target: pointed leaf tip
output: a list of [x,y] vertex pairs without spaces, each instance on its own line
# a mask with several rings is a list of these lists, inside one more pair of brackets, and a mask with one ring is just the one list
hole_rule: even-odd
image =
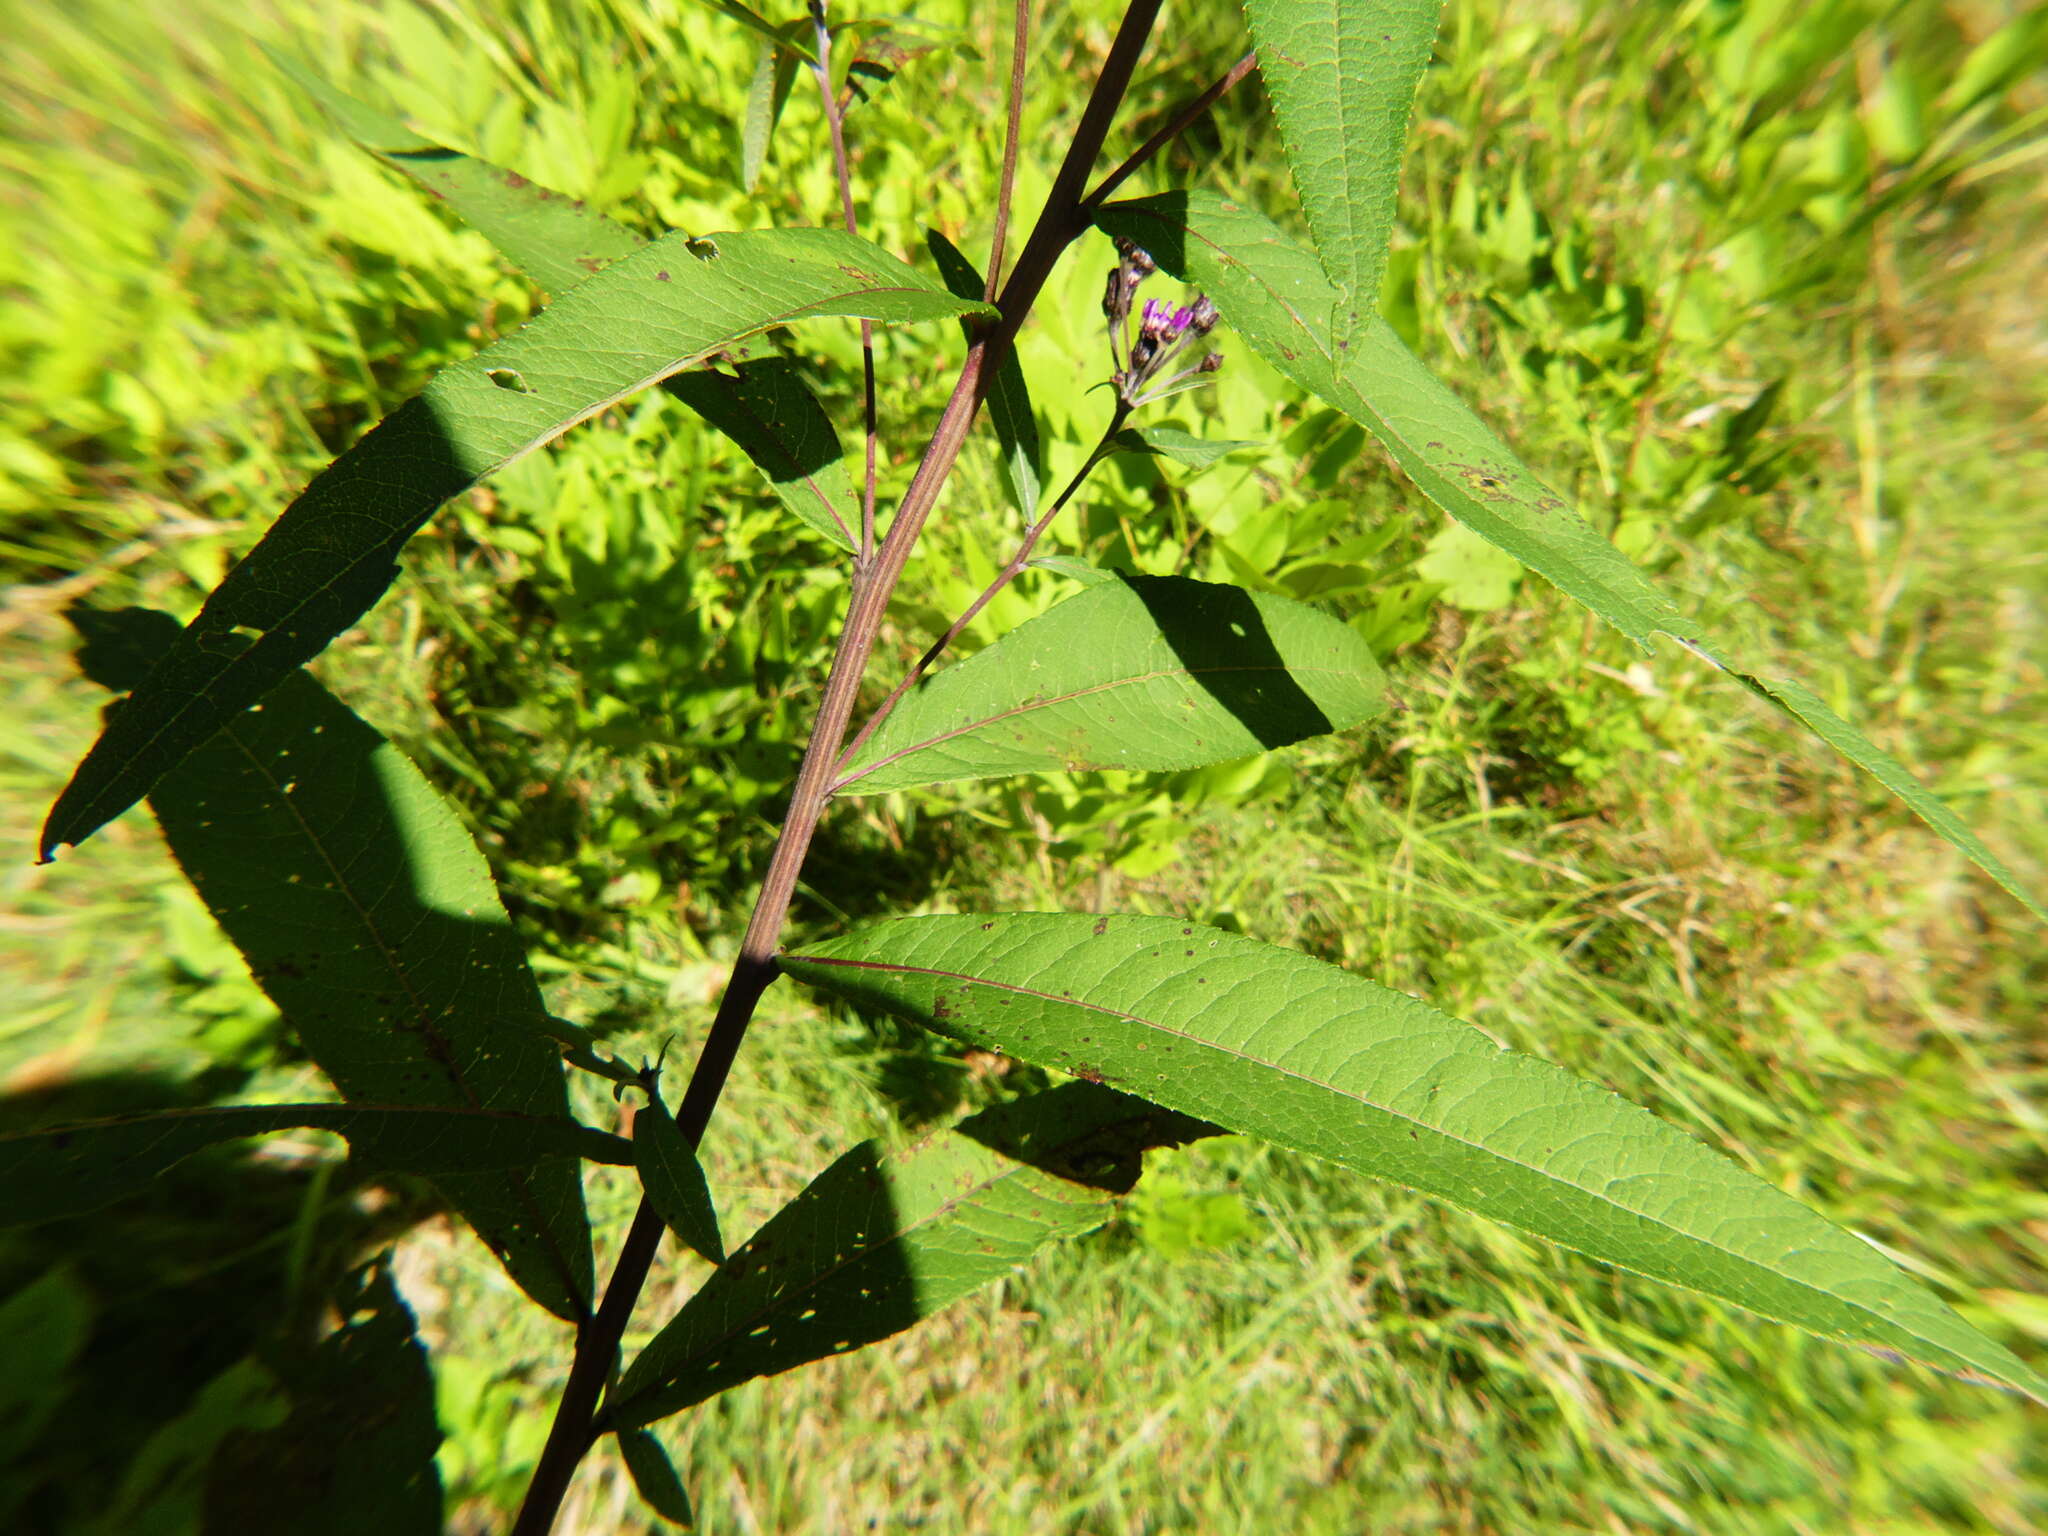
[[850,1002],[921,1024],[957,1040],[1134,1092],[1179,1111],[1414,1188],[1640,1274],[1714,1296],[1845,1343],[1887,1349],[1942,1370],[1992,1379],[2048,1403],[2048,1379],[1983,1334],[1863,1241],[1643,1109],[1539,1059],[1503,1049],[1478,1030],[1406,996],[1306,956],[1173,918],[1052,914],[964,915],[881,922],[783,958],[786,973]]

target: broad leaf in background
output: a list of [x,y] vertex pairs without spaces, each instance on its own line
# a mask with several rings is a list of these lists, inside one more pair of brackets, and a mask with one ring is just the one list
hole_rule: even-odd
[[40,846],[45,859],[60,844],[76,842],[139,799],[160,776],[367,612],[395,577],[401,547],[443,501],[631,393],[766,328],[810,316],[850,316],[882,321],[935,320],[979,310],[866,240],[831,229],[786,229],[733,233],[699,241],[674,233],[602,269],[514,333],[444,371],[312,481],[246,559],[236,566],[134,694],[119,708],[49,814]]
[[1054,554],[1032,557],[1027,563],[1027,569],[1045,570],[1065,576],[1086,586],[1095,586],[1121,582],[1127,579],[1123,573],[1073,556]]
[[[1036,518],[1042,485],[1042,448],[1037,422],[1016,350],[1007,350],[990,386],[985,404],[999,444],[998,467],[1011,499],[1027,523]],[[942,232],[926,230],[926,244],[949,290],[963,299],[979,299],[985,291],[985,279],[972,263]]]
[[1207,468],[1234,451],[1261,446],[1255,442],[1247,440],[1203,439],[1174,426],[1163,426],[1121,428],[1111,439],[1117,450],[1147,456],[1166,457],[1194,469]]
[[[492,242],[505,258],[551,292],[560,293],[647,243],[633,231],[584,211],[580,203],[507,170],[437,146],[395,154],[379,147],[388,141],[425,145],[400,124],[329,88],[280,56],[276,62],[323,105],[363,148],[411,176]],[[709,369],[678,373],[661,386],[733,440],[761,470],[775,494],[801,521],[850,552],[859,513],[831,421],[788,361],[763,359],[739,364],[736,375]],[[808,33],[808,22],[793,24]]]
[[1266,87],[1322,268],[1346,309],[1337,333],[1348,336],[1361,315],[1376,313],[1416,89],[1434,46],[1442,0],[1247,0],[1245,11]]
[[1460,522],[1540,574],[1646,649],[1661,632],[1805,723],[1847,759],[1864,769],[2038,917],[2048,922],[2048,910],[1995,854],[1902,766],[1795,680],[1744,670],[1716,651],[1697,624],[1682,614],[1606,539],[1520,461],[1489,428],[1420,362],[1383,320],[1371,315],[1345,340],[1332,341],[1331,320],[1340,302],[1310,253],[1289,241],[1268,219],[1213,194],[1179,192],[1101,207],[1097,225],[1138,242],[1171,274],[1208,292],[1231,327],[1288,378],[1366,426],[1430,499]]
[[1176,577],[1130,577],[1070,597],[973,656],[940,672],[903,699],[850,764],[840,785],[857,793],[1028,772],[1108,768],[1170,771],[1226,761],[1353,726],[1384,709],[1383,678],[1368,646],[1347,624],[1289,599]]
[[666,1520],[687,1528],[695,1525],[694,1512],[685,1489],[664,1447],[646,1429],[629,1429],[617,1434],[621,1452],[636,1490],[647,1504]]
[[316,1103],[181,1109],[0,1135],[0,1227],[24,1225],[88,1212],[141,1189],[177,1163],[211,1145],[295,1128],[318,1128],[345,1136],[358,1159],[377,1167],[425,1175],[527,1168],[544,1157],[569,1157],[614,1164],[632,1164],[635,1148],[623,1139],[562,1117],[468,1108]]
[[[480,853],[447,804],[407,758],[303,672],[293,672],[256,709],[242,711],[156,786],[149,800],[179,865],[311,1057],[347,1100],[393,1106],[442,1106],[570,1121],[560,1049],[546,1027],[544,1002]],[[534,1299],[566,1319],[583,1315],[592,1296],[592,1261],[578,1165],[572,1157],[552,1155],[519,1170],[439,1175],[435,1181]],[[85,674],[112,690],[130,685],[178,630],[167,616],[136,610],[104,615],[74,608]]]
[[647,1103],[635,1114],[631,1151],[647,1198],[678,1240],[713,1264],[724,1263],[725,1255],[716,1211],[701,1164],[656,1091],[650,1092]]
[[843,1155],[731,1257],[635,1359],[610,1400],[606,1423],[623,1428],[644,1425],[744,1382],[888,1338],[1017,1267],[1045,1243],[1097,1228],[1137,1177],[1145,1149],[1179,1144],[1213,1132],[1213,1128],[1126,1095],[1086,1084],[1070,1084],[990,1109],[909,1150],[889,1154],[866,1142]]
[[1838,1341],[1888,1350],[1945,1370],[2004,1383],[2048,1403],[2048,1380],[1972,1327],[1865,1243],[1653,1115],[1544,1061],[1503,1049],[1478,1030],[1411,998],[1300,954],[1171,918],[1048,914],[925,917],[882,922],[782,959],[788,974],[863,1007],[912,1021],[967,1043],[1136,1092],[1181,1111],[1411,1187],[1633,1271],[1735,1303]]

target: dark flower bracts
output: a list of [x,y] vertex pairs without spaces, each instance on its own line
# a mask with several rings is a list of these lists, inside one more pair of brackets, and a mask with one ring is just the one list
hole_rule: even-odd
[[1208,353],[1191,365],[1166,373],[1167,364],[1185,358],[1189,345],[1207,336],[1219,319],[1217,308],[1206,296],[1198,296],[1190,306],[1176,307],[1157,299],[1147,299],[1139,313],[1135,337],[1131,333],[1131,316],[1139,286],[1157,269],[1150,255],[1123,237],[1116,238],[1120,261],[1108,274],[1102,306],[1107,323],[1113,370],[1110,381],[1125,412],[1192,388],[1222,365],[1222,353]]

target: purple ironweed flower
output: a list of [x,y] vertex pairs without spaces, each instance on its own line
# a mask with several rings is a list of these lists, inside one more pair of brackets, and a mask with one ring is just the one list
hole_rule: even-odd
[[1177,307],[1160,299],[1148,299],[1140,310],[1135,338],[1130,335],[1131,311],[1139,285],[1157,269],[1150,255],[1126,239],[1117,237],[1118,263],[1107,275],[1102,306],[1108,329],[1113,369],[1110,381],[1126,411],[1179,392],[1221,365],[1221,354],[1210,354],[1191,366],[1160,379],[1161,368],[1191,341],[1205,337],[1220,319],[1215,305],[1204,295],[1198,295],[1191,305]]

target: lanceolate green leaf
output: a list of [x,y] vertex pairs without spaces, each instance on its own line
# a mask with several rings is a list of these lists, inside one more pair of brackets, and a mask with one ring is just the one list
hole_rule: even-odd
[[1352,329],[1350,311],[1375,312],[1392,226],[1414,95],[1433,48],[1441,7],[1440,0],[1247,0],[1245,10],[1265,83],[1323,270],[1348,306],[1340,334]]
[[777,25],[752,8],[735,0],[699,0],[700,4],[719,12],[753,31],[759,36],[789,49],[807,62],[815,63],[816,55],[808,40],[807,30]]
[[1703,1292],[1840,1341],[1897,1352],[1928,1365],[2003,1382],[2048,1403],[2048,1380],[1976,1330],[1862,1241],[1648,1113],[1543,1061],[1502,1049],[1476,1029],[1403,995],[1299,954],[1171,918],[1032,914],[914,918],[876,924],[782,960],[789,974],[857,1004],[922,1024],[962,1041],[1141,1093],[1169,1107],[1420,1190],[1641,1274]]
[[1103,229],[1135,239],[1170,272],[1204,289],[1217,302],[1226,323],[1289,378],[1368,427],[1424,492],[1452,515],[1548,578],[1641,645],[1658,631],[1696,640],[1697,632],[1597,530],[1518,462],[1507,448],[1376,319],[1362,325],[1341,350],[1330,338],[1341,298],[1324,278],[1312,254],[1289,240],[1267,218],[1212,194],[1190,191],[1108,206],[1096,216]]
[[[363,147],[414,178],[489,239],[504,257],[554,294],[563,292],[646,243],[637,233],[584,210],[583,205],[514,173],[416,138],[403,126],[342,95],[281,57],[276,61],[324,105]],[[853,550],[858,513],[832,422],[788,361],[770,358],[741,363],[732,375],[710,368],[675,374],[661,386],[731,438],[763,472],[771,488],[798,518],[844,549]],[[424,146],[397,150],[383,148],[388,143]]]
[[865,240],[833,230],[791,229],[734,233],[703,241],[672,234],[614,263],[570,291],[519,331],[445,371],[311,482],[248,557],[235,567],[147,679],[118,711],[53,808],[40,842],[43,854],[79,840],[136,801],[157,778],[364,614],[391,582],[402,546],[441,502],[623,397],[764,328],[813,315],[859,316],[884,321],[938,320],[977,308]]
[[742,187],[750,195],[755,189],[767,161],[775,129],[793,84],[798,62],[797,55],[780,44],[763,46],[746,101],[742,138]]
[[618,1436],[621,1452],[636,1490],[645,1502],[667,1521],[687,1528],[694,1526],[694,1513],[685,1488],[666,1451],[650,1432],[642,1429],[622,1431]]
[[1259,446],[1250,440],[1204,439],[1172,426],[1127,427],[1114,434],[1111,441],[1120,451],[1151,456],[1166,457],[1195,469],[1207,468],[1234,451]]
[[366,151],[418,181],[551,295],[561,295],[612,262],[645,244],[637,233],[570,198],[505,169],[425,140],[396,120],[344,94],[289,57],[266,48],[273,63]]
[[725,1262],[725,1254],[716,1211],[701,1164],[658,1095],[652,1095],[635,1117],[631,1150],[647,1197],[672,1232],[692,1250],[714,1264]]
[[1209,193],[1175,193],[1103,207],[1096,220],[1105,230],[1137,240],[1171,273],[1203,288],[1214,298],[1229,325],[1286,376],[1366,426],[1429,498],[1464,525],[1521,561],[1646,649],[1655,634],[1666,634],[1800,719],[1849,760],[1866,770],[2038,917],[2048,922],[2048,908],[2021,886],[2017,876],[1903,767],[1794,680],[1760,674],[1729,659],[1571,506],[1534,475],[1375,315],[1342,340],[1331,340],[1340,300],[1308,252],[1291,242],[1264,217]]
[[542,1157],[573,1157],[614,1164],[630,1164],[634,1148],[623,1139],[560,1117],[452,1107],[408,1107],[357,1103],[183,1109],[0,1135],[0,1226],[22,1225],[88,1212],[142,1188],[173,1165],[210,1145],[294,1128],[315,1128],[343,1134],[361,1159],[380,1167],[427,1175],[527,1168]]
[[1023,1263],[1044,1243],[1096,1228],[1136,1178],[1144,1149],[1186,1142],[1214,1130],[1143,1101],[1088,1084],[1072,1084],[989,1110],[908,1151],[888,1154],[865,1142],[840,1158],[731,1257],[633,1362],[612,1398],[607,1421],[622,1428],[649,1423],[755,1377],[770,1375],[898,1333]]
[[[452,811],[408,759],[303,672],[293,672],[255,709],[242,711],[156,786],[150,801],[178,863],[311,1057],[351,1103],[496,1111],[569,1121],[564,1071],[540,993],[480,853]],[[523,1169],[443,1175],[435,1180],[530,1295],[561,1316],[578,1317],[591,1300],[592,1264],[578,1168],[572,1159],[550,1155]],[[106,687],[121,688],[178,632],[168,617],[132,610],[114,615],[78,613],[84,671]]]
[[1365,642],[1348,626],[1303,604],[1230,586],[1173,577],[1110,581],[1071,597],[972,657],[941,672],[903,700],[851,763],[841,784],[857,793],[1024,772],[1105,768],[1175,770],[1236,758],[1355,725],[1384,709],[1383,678]]

